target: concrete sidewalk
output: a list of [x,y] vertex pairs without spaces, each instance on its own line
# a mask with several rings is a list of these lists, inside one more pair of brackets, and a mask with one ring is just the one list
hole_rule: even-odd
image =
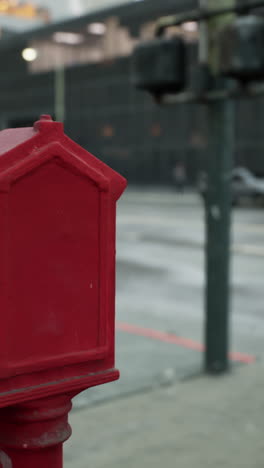
[[121,399],[110,401],[102,405],[73,412],[70,418],[74,436],[65,444],[65,468],[214,468],[264,468],[264,364],[258,363],[253,365],[235,367],[230,374],[224,377],[199,377],[176,383],[167,387],[161,387],[155,390]]

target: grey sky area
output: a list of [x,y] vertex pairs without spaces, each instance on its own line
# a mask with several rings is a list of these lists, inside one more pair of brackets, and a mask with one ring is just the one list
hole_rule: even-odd
[[54,18],[59,19],[68,16],[80,15],[90,10],[94,10],[106,7],[116,4],[126,3],[124,2],[128,0],[69,0],[65,1],[61,0],[53,1],[55,0],[39,0],[33,2],[37,4],[49,8]]
[[[59,21],[70,17],[77,16],[93,11],[103,9],[114,5],[118,5],[143,0],[72,0],[29,0],[32,3],[39,6],[49,8],[53,21]],[[14,18],[6,16],[0,16],[0,27],[14,30],[19,32],[25,30],[34,28],[42,25],[41,21],[36,21]]]

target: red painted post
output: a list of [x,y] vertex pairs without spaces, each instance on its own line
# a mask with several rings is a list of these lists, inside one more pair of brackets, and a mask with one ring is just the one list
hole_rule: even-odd
[[68,414],[71,408],[71,401],[69,396],[59,396],[54,398],[39,400],[5,408],[0,411],[0,448],[1,446],[0,458],[3,468],[34,468],[62,468],[63,464],[62,448],[63,442],[67,440],[71,434],[71,429],[68,423]]
[[64,135],[62,124],[52,121],[49,116],[43,116],[32,128],[5,130],[0,133],[0,284],[1,316],[0,339],[0,467],[5,468],[63,468],[62,444],[70,437],[71,429],[67,421],[72,398],[85,389],[118,379],[120,373],[114,368],[115,272],[115,239],[116,203],[127,183],[122,177]]

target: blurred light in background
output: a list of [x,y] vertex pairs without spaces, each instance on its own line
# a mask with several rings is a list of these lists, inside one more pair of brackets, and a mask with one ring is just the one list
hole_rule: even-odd
[[69,32],[57,32],[53,34],[53,40],[58,43],[60,43],[72,45],[77,45],[82,43],[83,41],[84,43],[84,37],[82,34]]
[[191,21],[183,23],[182,27],[184,31],[192,33],[194,33],[198,31],[198,23],[194,21]]
[[37,58],[38,54],[37,50],[34,48],[25,48],[22,52],[22,56],[25,61],[29,62],[33,62]]
[[96,23],[92,23],[88,25],[87,30],[90,34],[99,35],[103,35],[106,31],[106,25],[104,23],[100,23],[98,22]]

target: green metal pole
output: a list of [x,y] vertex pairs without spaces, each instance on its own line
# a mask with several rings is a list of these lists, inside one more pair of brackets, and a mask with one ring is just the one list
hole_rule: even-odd
[[[227,371],[229,367],[229,332],[230,286],[230,242],[231,220],[231,192],[230,175],[233,165],[234,143],[234,103],[230,100],[224,100],[218,102],[214,101],[208,104],[209,144],[207,160],[208,182],[208,190],[206,204],[206,272],[207,283],[206,287],[205,356],[205,368],[208,373],[217,374]],[[214,78],[215,88],[217,88],[219,55],[218,35],[221,30],[232,18],[230,14],[217,17],[208,22],[208,58],[209,68]],[[207,8],[219,8],[219,0],[207,0]],[[230,7],[235,4],[235,0],[222,0],[220,5]]]
[[54,108],[55,106],[55,118],[57,121],[64,122],[65,118],[65,70],[63,65],[61,65],[55,68],[55,88],[54,90],[55,94],[54,99],[55,103]]

